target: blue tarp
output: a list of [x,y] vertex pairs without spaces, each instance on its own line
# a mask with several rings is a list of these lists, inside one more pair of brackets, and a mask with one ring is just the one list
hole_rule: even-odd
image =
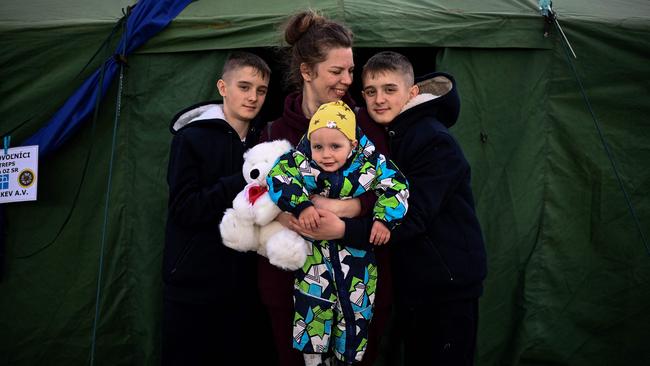
[[[60,148],[92,113],[98,96],[100,81],[102,84],[100,98],[104,96],[120,66],[114,57],[110,57],[103,65],[90,76],[39,131],[24,141],[23,146],[39,145],[39,155],[43,156]],[[127,55],[140,46],[168,25],[192,0],[140,0],[127,15],[125,31],[115,52],[116,55]],[[102,79],[102,66],[104,75]]]

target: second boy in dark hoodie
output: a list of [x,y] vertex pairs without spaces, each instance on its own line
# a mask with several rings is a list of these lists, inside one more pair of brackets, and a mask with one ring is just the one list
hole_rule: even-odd
[[[427,84],[435,86],[436,93],[421,92],[414,82],[413,69],[407,58],[394,52],[381,52],[368,60],[363,70],[363,93],[370,117],[385,128],[389,137],[389,156],[399,167],[410,183],[410,207],[402,225],[394,230],[390,241],[395,300],[399,325],[404,343],[405,365],[473,365],[478,319],[478,299],[483,292],[482,282],[486,275],[486,252],[479,223],[475,211],[470,182],[470,167],[458,143],[448,130],[457,120],[460,104],[453,77],[443,73],[429,74]],[[347,235],[359,233],[367,236],[371,222],[361,219],[345,219]]]

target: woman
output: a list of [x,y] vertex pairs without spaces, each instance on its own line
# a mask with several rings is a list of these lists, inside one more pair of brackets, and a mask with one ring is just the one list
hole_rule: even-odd
[[[356,105],[346,92],[352,83],[354,66],[352,47],[352,32],[343,25],[328,19],[312,11],[305,11],[292,16],[285,26],[284,37],[290,48],[290,61],[288,79],[299,90],[286,96],[283,116],[271,123],[262,134],[261,140],[287,139],[295,146],[307,131],[309,120],[320,105],[341,99],[351,106]],[[259,257],[258,278],[261,297],[270,314],[279,361],[282,366],[304,365],[302,354],[292,348],[293,296],[293,274],[272,266],[266,258]],[[319,230],[309,234],[316,239],[340,239],[345,232],[344,223],[336,217],[354,217],[370,211],[374,203],[374,195],[365,195],[360,199],[341,201],[315,197],[313,202],[317,208],[325,210]],[[370,327],[370,334],[367,351],[360,365],[372,365],[377,355],[379,337],[388,317],[391,301],[391,282],[387,248],[379,247],[376,251],[379,275],[375,315]],[[362,130],[375,144],[379,152],[386,154],[386,142],[382,129],[368,119],[359,116],[357,121]],[[281,221],[294,230],[293,217],[284,213]]]

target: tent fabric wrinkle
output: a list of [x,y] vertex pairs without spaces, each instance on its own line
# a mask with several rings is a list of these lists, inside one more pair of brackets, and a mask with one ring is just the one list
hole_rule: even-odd
[[[117,71],[118,65],[113,58],[108,58],[100,69],[95,71],[55,114],[50,121],[35,134],[24,141],[23,145],[39,145],[39,155],[44,156],[60,148],[90,115],[95,106],[95,100],[105,95]],[[126,33],[122,37],[115,54],[126,55],[139,47],[169,24],[174,17],[180,13],[191,0],[141,0],[133,7],[127,8]],[[100,80],[104,83],[100,86]]]

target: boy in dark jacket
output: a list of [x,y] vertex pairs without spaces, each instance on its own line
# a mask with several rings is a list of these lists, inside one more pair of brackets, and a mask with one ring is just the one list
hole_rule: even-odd
[[[472,365],[474,357],[478,319],[478,299],[483,292],[482,282],[486,275],[486,254],[480,226],[476,216],[470,182],[470,167],[459,145],[448,130],[457,120],[460,104],[453,78],[441,72],[430,75],[427,86],[434,86],[435,94],[421,92],[415,84],[412,66],[406,57],[394,52],[381,52],[368,60],[363,69],[363,94],[370,117],[385,128],[389,137],[389,156],[406,176],[410,185],[410,207],[402,225],[395,229],[390,240],[397,320],[404,343],[405,365]],[[351,219],[345,225],[354,225]]]
[[242,174],[243,152],[258,142],[261,126],[255,118],[265,100],[270,76],[270,68],[262,59],[250,53],[240,52],[231,54],[216,85],[224,103],[204,102],[181,111],[173,119],[171,129],[173,135],[168,168],[169,201],[163,264],[164,288],[162,334],[162,365],[256,365],[262,363],[253,358],[261,352],[250,352],[251,343],[260,341],[261,335],[253,336],[253,330],[263,333],[263,323],[254,324],[257,314],[261,314],[256,283],[256,254],[238,252],[221,245],[219,224],[225,210],[230,207],[235,196],[246,184]]

